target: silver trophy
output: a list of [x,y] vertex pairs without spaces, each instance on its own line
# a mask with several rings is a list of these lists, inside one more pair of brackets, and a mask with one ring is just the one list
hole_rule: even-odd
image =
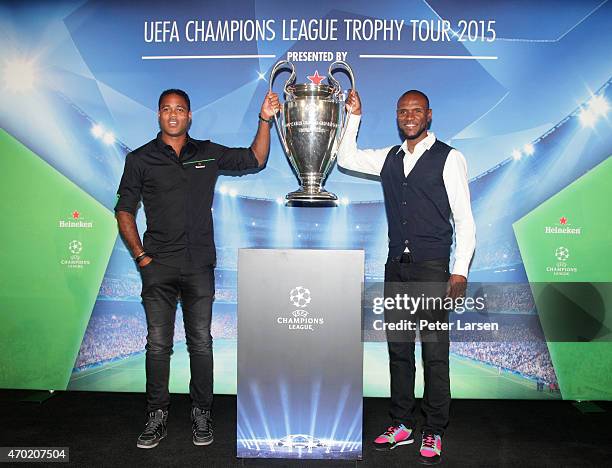
[[284,86],[285,101],[279,115],[275,115],[276,125],[282,145],[291,164],[298,176],[301,184],[300,189],[286,195],[286,206],[304,206],[327,207],[337,205],[337,196],[325,190],[323,184],[336,158],[337,152],[345,132],[350,113],[345,110],[344,95],[339,83],[332,75],[332,70],[339,68],[345,69],[351,81],[351,88],[355,89],[354,75],[350,66],[345,61],[336,61],[330,65],[327,76],[328,85],[311,83],[295,84],[296,76],[294,64],[282,59],[272,69],[269,80],[271,92],[274,77],[281,68],[287,68],[292,72]]

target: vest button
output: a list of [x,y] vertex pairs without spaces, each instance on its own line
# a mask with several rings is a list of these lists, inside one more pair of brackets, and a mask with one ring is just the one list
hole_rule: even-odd
[[407,220],[402,220],[402,225],[406,225],[408,223]]
[[402,205],[405,205],[403,206],[407,205],[407,202],[406,201],[402,201]]
[[405,240],[404,244],[407,245],[409,244],[409,241],[407,240]]
[[402,186],[406,187],[408,185],[407,182],[403,182],[402,185]]

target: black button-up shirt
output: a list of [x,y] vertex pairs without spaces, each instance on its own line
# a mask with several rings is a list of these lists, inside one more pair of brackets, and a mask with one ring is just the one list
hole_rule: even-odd
[[258,167],[258,161],[250,148],[230,148],[208,141],[195,140],[189,137],[178,157],[172,147],[164,143],[159,133],[157,138],[130,153],[126,156],[124,172],[118,190],[115,211],[125,211],[134,215],[142,198],[147,224],[143,244],[145,250],[155,261],[180,268],[188,257],[195,265],[203,266],[215,264],[215,253],[212,214],[211,210],[215,185],[219,170],[242,171]]

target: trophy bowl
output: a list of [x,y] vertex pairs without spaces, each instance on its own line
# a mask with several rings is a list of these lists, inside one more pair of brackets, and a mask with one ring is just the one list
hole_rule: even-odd
[[291,71],[291,75],[284,85],[285,100],[279,116],[275,116],[277,130],[283,147],[288,158],[300,181],[300,188],[286,195],[286,206],[330,207],[337,206],[338,197],[322,187],[336,159],[337,152],[344,134],[350,113],[345,110],[344,97],[340,84],[333,78],[332,69],[341,67],[347,71],[354,90],[354,78],[351,67],[343,61],[336,61],[330,65],[328,73],[328,84],[296,84],[295,68],[291,62],[281,60],[273,67],[270,77],[270,91],[276,73],[286,65]]

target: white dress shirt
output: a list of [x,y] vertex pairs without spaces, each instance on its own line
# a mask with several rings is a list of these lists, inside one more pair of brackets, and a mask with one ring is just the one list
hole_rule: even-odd
[[[454,224],[455,242],[454,261],[451,273],[461,275],[467,278],[469,266],[475,247],[475,225],[471,209],[466,160],[459,151],[452,149],[447,157],[443,171],[443,179],[451,210]],[[392,146],[380,149],[358,149],[356,139],[361,116],[352,115],[349,120],[346,132],[338,152],[338,164],[343,168],[358,172],[379,176],[387,156]],[[405,154],[403,160],[405,177],[409,174],[425,151],[429,150],[436,140],[434,132],[427,132],[427,137],[416,145],[413,154],[408,150],[407,141],[404,141],[401,147]]]

